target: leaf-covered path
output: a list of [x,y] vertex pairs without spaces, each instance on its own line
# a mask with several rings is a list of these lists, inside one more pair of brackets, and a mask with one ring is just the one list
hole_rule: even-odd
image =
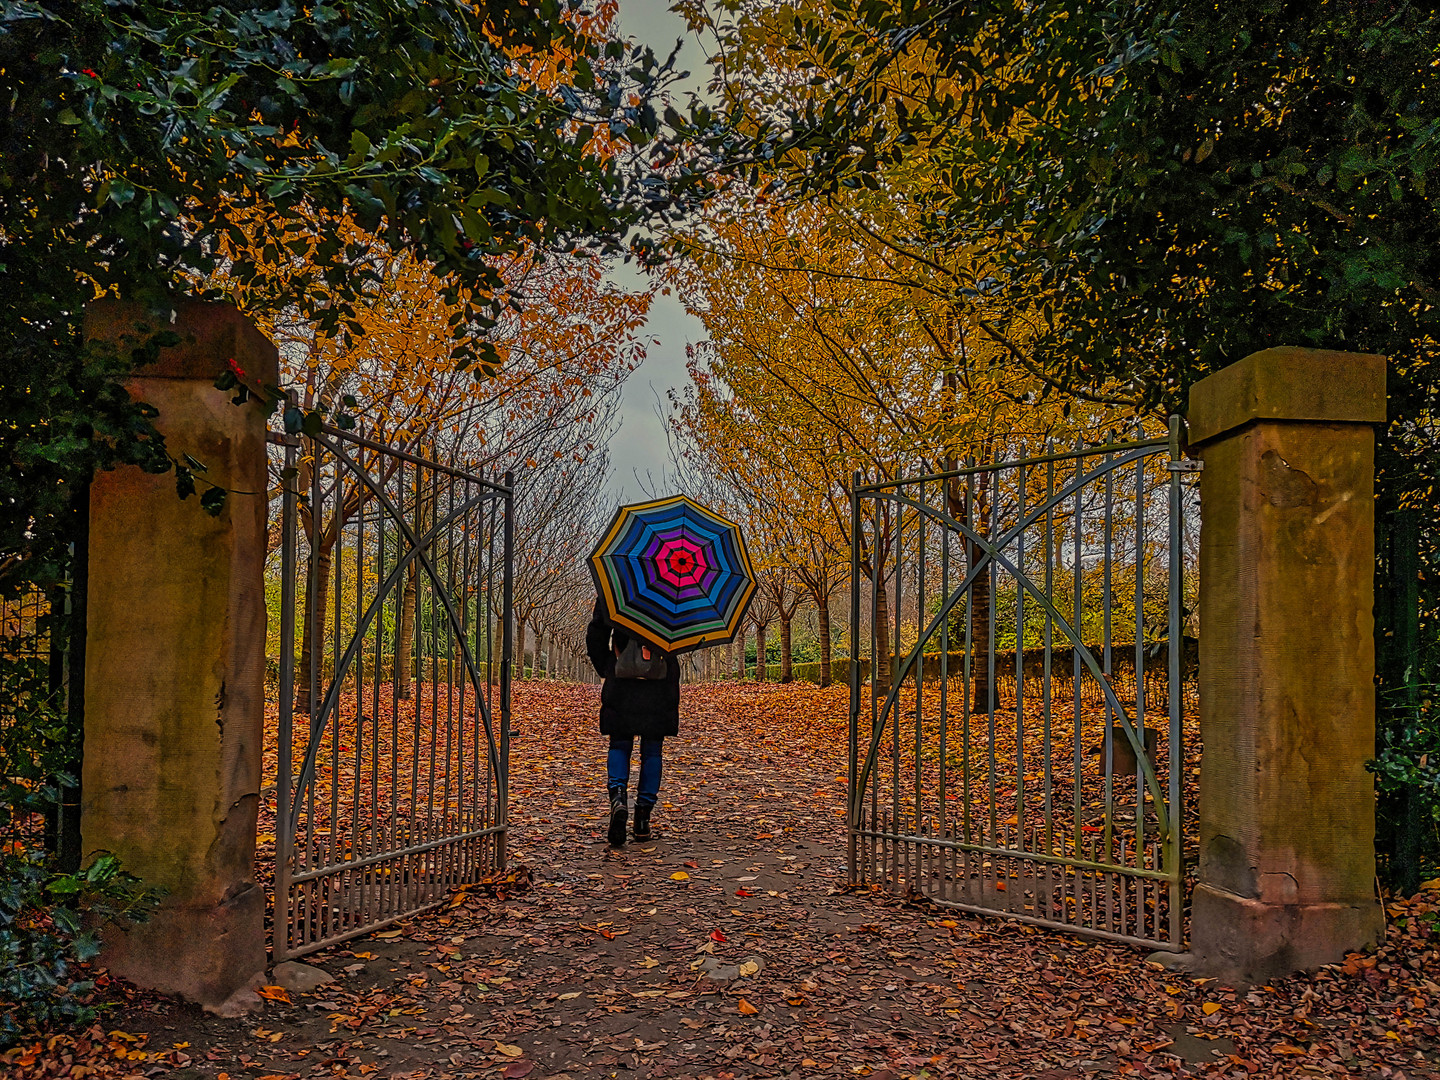
[[512,763],[512,863],[530,868],[532,884],[496,895],[459,894],[453,907],[307,959],[336,976],[336,982],[266,1004],[264,1013],[228,1021],[113,986],[119,1006],[91,1036],[23,1049],[0,1064],[18,1077],[85,1075],[199,1077],[709,1077],[1000,1077],[1036,1080],[1106,1076],[1426,1077],[1440,1075],[1440,969],[1433,903],[1393,907],[1390,940],[1378,955],[1246,992],[1161,971],[1134,950],[843,891],[844,688],[738,685],[686,688],[681,737],[669,743],[656,840],[610,853],[604,841],[603,742],[594,729],[595,687],[526,683],[517,688]]

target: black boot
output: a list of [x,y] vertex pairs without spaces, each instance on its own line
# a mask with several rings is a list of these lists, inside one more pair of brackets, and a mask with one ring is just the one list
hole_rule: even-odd
[[625,789],[621,788],[610,788],[609,792],[610,802],[610,815],[608,833],[608,843],[614,847],[620,847],[624,845],[626,838],[627,797]]
[[652,835],[650,821],[652,806],[637,803],[635,810],[633,828],[633,838],[638,841],[645,841],[651,839]]

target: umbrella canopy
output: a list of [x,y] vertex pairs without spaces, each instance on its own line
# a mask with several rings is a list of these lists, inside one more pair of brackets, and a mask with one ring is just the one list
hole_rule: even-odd
[[611,621],[673,654],[733,641],[756,588],[756,577],[738,526],[682,495],[621,507],[589,557],[590,569]]

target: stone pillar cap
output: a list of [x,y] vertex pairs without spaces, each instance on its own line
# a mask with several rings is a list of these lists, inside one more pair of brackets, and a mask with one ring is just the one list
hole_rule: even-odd
[[147,378],[202,379],[213,382],[226,368],[229,358],[245,373],[242,381],[253,388],[279,383],[279,352],[269,338],[231,303],[176,298],[157,305],[103,298],[86,306],[83,331],[87,341],[109,342],[122,352],[143,346],[154,334],[169,330],[180,336],[179,344],[162,348],[155,363],[136,369],[132,375]]
[[1381,423],[1386,419],[1386,356],[1286,346],[1259,351],[1195,383],[1190,390],[1188,420],[1190,445],[1196,446],[1255,421],[1274,420],[1325,422]]

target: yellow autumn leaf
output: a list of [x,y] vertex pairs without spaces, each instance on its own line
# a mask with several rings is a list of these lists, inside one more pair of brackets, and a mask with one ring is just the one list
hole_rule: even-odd
[[738,1003],[738,1010],[743,1015],[757,1015],[760,1010],[751,1004],[745,999],[741,998]]
[[495,1045],[497,1051],[502,1054],[508,1057],[520,1057],[523,1053],[523,1049],[518,1046],[497,1041]]
[[1222,1006],[1218,1003],[1214,1002],[1207,1002],[1202,1005],[1202,1010],[1206,1016],[1211,1015],[1221,1010]]
[[689,881],[689,875],[684,871],[679,871],[671,875],[671,880],[678,881]]

